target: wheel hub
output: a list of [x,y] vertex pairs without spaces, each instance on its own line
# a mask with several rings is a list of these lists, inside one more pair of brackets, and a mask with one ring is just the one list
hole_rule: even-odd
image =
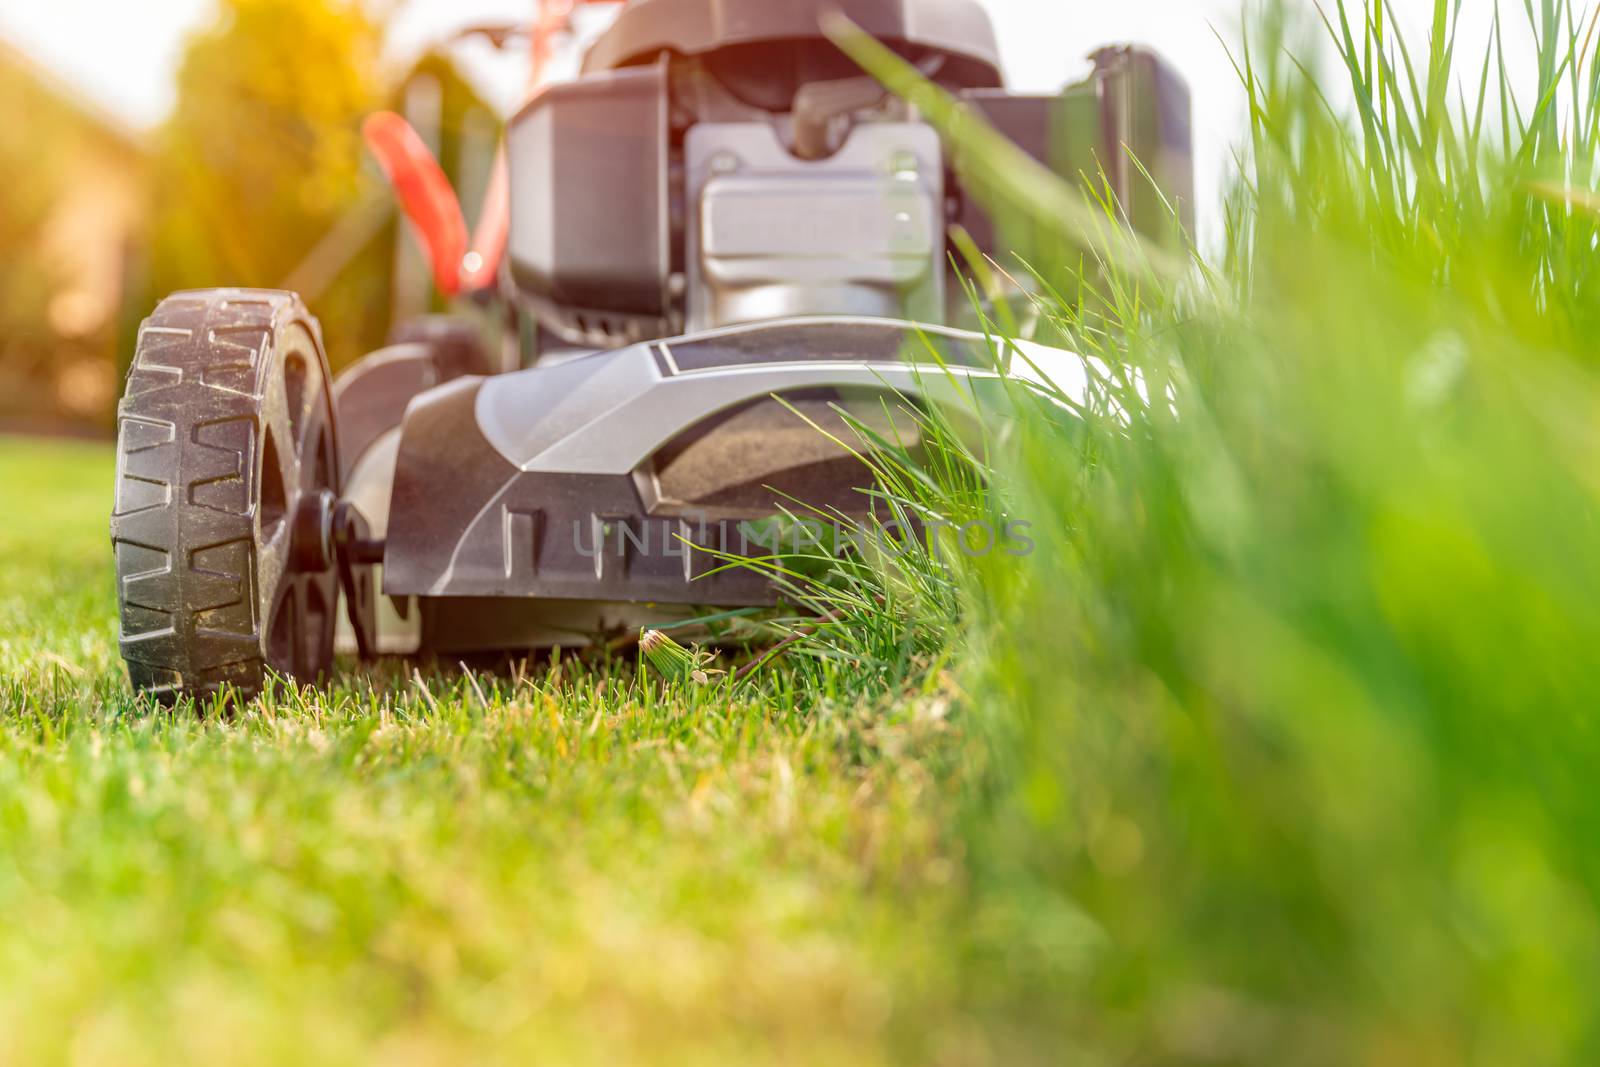
[[293,522],[291,558],[295,569],[302,573],[322,573],[331,569],[335,562],[334,537],[334,517],[337,500],[331,489],[323,489],[302,496],[296,509]]

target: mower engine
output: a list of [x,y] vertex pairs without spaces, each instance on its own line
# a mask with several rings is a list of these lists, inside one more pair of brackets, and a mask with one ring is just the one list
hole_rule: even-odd
[[[571,344],[601,347],[793,315],[863,315],[932,323],[958,319],[966,299],[951,285],[949,228],[959,223],[993,254],[1003,242],[983,209],[960,186],[956,162],[935,129],[852,64],[819,30],[819,19],[836,4],[819,0],[720,2],[713,0],[635,0],[590,51],[578,81],[544,89],[514,118],[508,136],[512,197],[509,261],[520,294],[545,326]],[[1034,156],[1075,182],[1104,172],[1136,228],[1165,236],[1174,228],[1161,193],[1185,211],[1193,196],[1188,95],[1182,81],[1155,55],[1132,48],[1099,52],[1090,78],[1057,96],[1020,96],[1004,90],[994,32],[977,0],[859,0],[843,7],[848,15]],[[1134,174],[1130,155],[1151,172],[1155,187]]]

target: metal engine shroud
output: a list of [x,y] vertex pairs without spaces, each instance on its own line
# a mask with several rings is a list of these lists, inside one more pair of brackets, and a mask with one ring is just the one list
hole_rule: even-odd
[[[693,614],[696,604],[728,608],[775,603],[777,588],[755,570],[723,567],[723,553],[748,553],[748,523],[803,504],[857,516],[867,510],[868,469],[838,443],[856,440],[852,422],[917,448],[916,408],[936,404],[971,419],[973,397],[1002,386],[986,339],[951,328],[967,296],[951,279],[952,228],[960,226],[987,251],[1024,247],[1028,234],[1006,232],[961,185],[962,164],[933,127],[869,80],[817,30],[821,13],[836,6],[1041,161],[1069,177],[1100,172],[1136,227],[1159,236],[1191,200],[1188,93],[1162,60],[1136,48],[1099,51],[1091,77],[1055,96],[1019,96],[1004,90],[992,28],[977,0],[635,0],[588,54],[581,78],[542,90],[511,122],[506,139],[513,195],[508,261],[519,304],[567,354],[506,375],[441,363],[415,344],[375,355],[342,376],[337,388],[351,500],[383,543],[382,589],[404,613],[384,612],[384,649],[455,652],[584,643],[605,632]],[[1082,388],[1082,364],[1057,364]],[[1149,189],[1130,152],[1161,189]]]

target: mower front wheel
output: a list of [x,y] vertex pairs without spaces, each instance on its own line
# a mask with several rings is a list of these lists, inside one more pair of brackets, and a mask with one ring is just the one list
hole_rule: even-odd
[[170,703],[185,695],[203,700],[228,687],[246,696],[258,693],[270,671],[310,682],[332,669],[339,582],[333,522],[341,481],[329,375],[318,324],[295,294],[231,289],[179,293],[162,302],[141,329],[119,415],[116,494],[112,520],[123,655],[135,688]]

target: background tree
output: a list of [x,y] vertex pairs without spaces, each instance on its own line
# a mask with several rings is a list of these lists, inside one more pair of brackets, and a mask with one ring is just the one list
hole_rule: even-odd
[[[376,194],[365,165],[359,123],[385,99],[380,64],[381,28],[359,4],[321,0],[222,0],[217,23],[191,40],[179,71],[177,105],[158,138],[150,283],[153,297],[181,288],[225,285],[280,287],[332,229]],[[335,363],[344,363],[380,343],[388,325],[389,242],[371,241],[313,300]]]
[[5,194],[0,197],[0,425],[8,429],[109,427],[116,380],[112,369],[128,268],[142,228],[145,180],[143,149],[136,135],[15,51],[0,43],[0,100],[5,102],[7,120],[0,124],[0,169],[6,176]]
[[[51,288],[51,272],[37,257],[15,254],[19,250],[37,246],[58,185],[62,159],[59,138],[40,137],[38,112],[31,107],[15,111],[0,127],[0,161],[17,164],[7,167],[6,194],[0,198],[0,247],[9,253],[0,256],[0,355],[47,332],[44,314]],[[0,65],[0,100],[37,102],[24,72],[9,64]]]

